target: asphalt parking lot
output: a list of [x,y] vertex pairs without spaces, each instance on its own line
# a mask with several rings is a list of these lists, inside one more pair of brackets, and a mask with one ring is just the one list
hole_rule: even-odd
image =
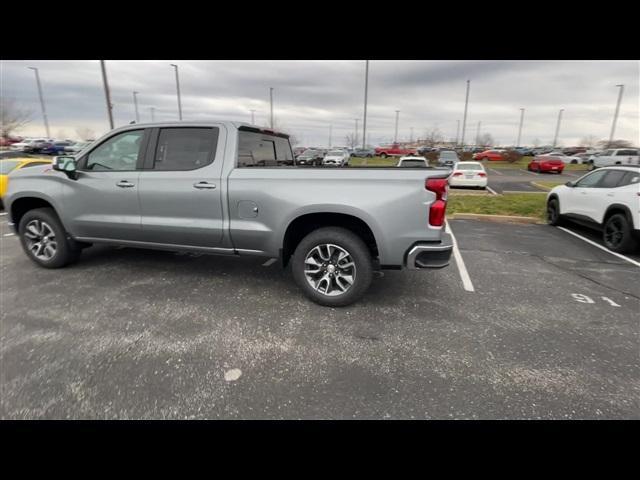
[[536,192],[545,191],[531,184],[531,182],[542,181],[566,182],[575,180],[588,172],[584,171],[565,171],[561,174],[529,172],[526,168],[515,168],[511,169],[501,168],[491,168],[490,164],[485,166],[488,176],[488,185],[495,193],[502,193],[506,191],[527,192]]
[[542,225],[519,225],[460,220],[450,222],[468,278],[456,260],[446,269],[424,272],[386,271],[358,304],[342,309],[323,308],[304,299],[288,273],[262,259],[178,255],[173,253],[97,246],[86,250],[77,264],[57,271],[38,268],[22,254],[18,238],[10,234],[5,217],[0,217],[1,247],[1,418],[160,419],[164,418],[307,419],[493,419],[640,418],[640,368],[638,364],[640,295],[639,267],[558,229]]

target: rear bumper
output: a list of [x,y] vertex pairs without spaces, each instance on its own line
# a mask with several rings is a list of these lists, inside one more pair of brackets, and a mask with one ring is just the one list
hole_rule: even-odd
[[413,270],[432,268],[441,268],[445,267],[449,264],[453,246],[452,240],[450,235],[443,232],[441,242],[422,242],[414,244],[406,253],[405,268]]

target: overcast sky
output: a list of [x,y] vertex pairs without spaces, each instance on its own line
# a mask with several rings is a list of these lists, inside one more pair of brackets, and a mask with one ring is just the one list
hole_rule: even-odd
[[[370,61],[367,130],[371,144],[392,141],[394,134],[395,110],[400,110],[399,139],[408,141],[412,127],[415,137],[436,125],[447,138],[456,138],[456,120],[462,125],[467,78],[471,80],[467,124],[466,143],[472,143],[480,120],[482,133],[490,133],[502,145],[515,144],[521,107],[526,109],[521,143],[531,145],[537,138],[543,145],[552,143],[559,109],[564,108],[559,140],[565,146],[576,144],[585,136],[593,135],[603,140],[609,136],[618,92],[617,84],[625,84],[615,136],[639,144],[639,61]],[[355,130],[355,119],[359,118],[360,136],[362,131],[365,61],[110,61],[106,62],[116,126],[124,125],[135,119],[132,91],[137,91],[141,123],[151,120],[150,107],[154,107],[157,122],[178,119],[174,71],[170,63],[179,65],[184,120],[251,120],[250,110],[255,108],[256,124],[267,125],[269,113],[269,87],[274,87],[275,122],[297,136],[303,146],[326,145],[332,124],[334,145],[345,145],[345,136]],[[32,121],[18,133],[30,136],[45,135],[34,74],[29,65],[39,69],[52,136],[75,138],[77,127],[89,127],[99,136],[109,130],[99,61],[1,61],[0,93],[33,111]]]

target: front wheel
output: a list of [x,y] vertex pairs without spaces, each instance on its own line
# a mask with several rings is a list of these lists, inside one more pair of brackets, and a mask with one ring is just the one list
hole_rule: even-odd
[[562,225],[558,200],[553,197],[547,204],[547,224],[554,226],[558,226]]
[[320,305],[336,307],[349,305],[357,301],[367,290],[372,280],[373,274],[373,264],[370,252],[362,239],[349,230],[338,227],[324,227],[316,230],[307,235],[298,245],[293,255],[291,263],[293,276],[297,284],[309,298]]
[[46,268],[60,268],[76,260],[80,252],[80,248],[74,248],[73,243],[69,239],[60,221],[52,208],[40,208],[31,210],[24,214],[19,223],[18,230],[22,246],[28,257],[37,264]]
[[630,225],[625,215],[620,213],[611,216],[606,220],[603,231],[603,240],[606,247],[611,250],[617,253],[629,253],[635,250],[636,245]]

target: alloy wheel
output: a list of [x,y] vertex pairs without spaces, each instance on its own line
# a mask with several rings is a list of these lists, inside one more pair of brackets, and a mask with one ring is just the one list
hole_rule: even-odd
[[340,246],[333,244],[322,244],[316,246],[309,251],[305,258],[305,268],[304,272],[307,282],[318,292],[327,296],[337,296],[345,293],[353,286],[356,275],[356,265],[350,253]]
[[41,220],[35,219],[26,224],[24,236],[26,240],[28,250],[37,258],[41,260],[48,261],[52,259],[57,254],[57,243],[54,231],[49,224]]
[[604,233],[604,237],[605,243],[609,248],[616,248],[622,243],[624,236],[624,227],[619,218],[613,218],[608,221],[605,227]]

